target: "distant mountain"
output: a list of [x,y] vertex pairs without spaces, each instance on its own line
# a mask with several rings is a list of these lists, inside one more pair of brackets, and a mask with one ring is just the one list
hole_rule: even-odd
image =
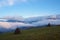
[[0,26],[0,33],[7,32],[9,30],[5,28]]
[[20,22],[24,23],[24,21],[22,20],[10,19],[9,19],[5,22]]

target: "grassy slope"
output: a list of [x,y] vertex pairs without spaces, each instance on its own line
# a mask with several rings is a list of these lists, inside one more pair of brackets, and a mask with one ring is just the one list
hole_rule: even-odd
[[27,30],[22,31],[22,33],[18,35],[14,35],[13,33],[8,33],[1,35],[0,36],[0,40],[60,40],[60,27],[58,26],[56,27],[52,27],[40,28],[35,28]]

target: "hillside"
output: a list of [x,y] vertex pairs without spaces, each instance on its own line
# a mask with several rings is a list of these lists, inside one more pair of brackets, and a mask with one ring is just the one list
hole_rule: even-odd
[[34,28],[26,30],[22,30],[22,33],[18,35],[14,35],[12,31],[12,33],[6,33],[1,35],[0,33],[0,40],[60,40],[60,26],[56,26],[58,27],[51,27],[39,28]]

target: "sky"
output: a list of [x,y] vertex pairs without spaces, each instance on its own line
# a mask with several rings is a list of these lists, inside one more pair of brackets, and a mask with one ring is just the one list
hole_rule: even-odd
[[60,0],[0,0],[0,18],[3,17],[16,16],[14,17],[19,16],[20,17],[21,16],[25,18],[39,16],[46,16],[51,15],[60,14]]

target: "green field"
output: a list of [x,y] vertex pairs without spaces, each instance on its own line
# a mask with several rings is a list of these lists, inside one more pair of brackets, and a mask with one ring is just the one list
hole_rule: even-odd
[[0,40],[60,40],[60,27],[58,26],[54,27],[50,27],[38,28],[34,28],[27,30],[22,30],[22,33],[18,35],[14,35],[13,32],[11,33],[0,34]]

